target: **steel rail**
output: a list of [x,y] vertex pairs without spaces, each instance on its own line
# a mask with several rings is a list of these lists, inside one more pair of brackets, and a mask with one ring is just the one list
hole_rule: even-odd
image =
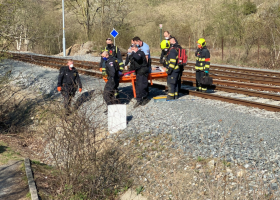
[[[280,92],[280,87],[261,85],[245,83],[235,82],[231,82],[222,80],[214,79],[213,81],[215,85],[231,86],[232,87],[247,88],[257,90]],[[48,59],[51,57],[33,56],[28,55],[24,54],[20,54],[22,55],[15,56],[14,59],[21,59],[27,61],[25,62],[29,62],[43,66],[48,64],[46,63],[50,63],[58,65],[58,66],[65,65],[65,59],[58,58],[58,59],[54,58]],[[74,64],[79,68],[81,68],[85,69],[90,70],[94,69],[98,71],[99,69],[98,62],[91,62],[87,61],[83,62],[84,61],[78,61],[78,64]],[[185,72],[184,75],[187,74],[191,76],[187,77],[189,76],[183,76],[182,79],[184,81],[190,81],[195,82],[195,80],[194,73],[191,73]],[[79,63],[84,63],[87,65],[81,64]],[[268,83],[273,84],[273,83],[268,82]],[[238,79],[233,79],[236,80],[240,80]],[[77,62],[75,59],[75,63]],[[252,80],[248,80],[249,82]],[[258,82],[260,81],[256,81],[254,82]]]
[[[240,88],[244,88],[257,90],[266,91],[280,92],[280,87],[270,86],[255,84],[247,83],[233,82],[221,80],[213,79],[213,83],[214,85],[227,86],[235,87]],[[187,82],[191,81],[195,83],[196,82],[196,78],[194,77],[187,77],[183,76],[182,78],[183,84],[185,81]]]
[[[208,99],[218,100],[231,103],[242,105],[249,106],[276,112],[280,112],[280,106],[276,106],[267,104],[260,103],[244,100],[228,97],[224,97],[224,96],[206,93],[203,93],[185,89],[181,89],[183,93],[186,93],[191,95],[200,97]],[[216,89],[225,90],[229,92],[235,92],[238,90],[244,94],[248,95],[252,95],[258,93],[258,95],[262,98],[265,93],[256,92],[237,89],[231,88],[227,88],[220,86],[216,86]],[[19,59],[24,58],[22,59],[28,62],[33,62],[38,63],[36,62],[40,63],[38,64],[58,69],[63,65],[56,64],[58,63],[48,62],[48,63],[40,61],[35,61],[30,58],[28,58],[18,57],[14,59]],[[82,70],[80,69],[79,71],[81,75],[82,74],[93,76],[100,78],[103,77],[101,73],[97,71],[90,71]],[[164,85],[154,83],[152,87],[155,87],[161,89],[166,89],[166,86]],[[276,97],[279,95],[266,94],[268,96],[272,99],[279,100],[280,96]],[[190,80],[184,80],[185,78],[186,77],[182,77],[184,81],[182,83],[186,83],[190,84]]]
[[[228,72],[232,72],[230,73],[236,72],[253,75],[259,75],[272,76],[272,75],[276,77],[280,77],[280,72],[275,72],[267,71],[252,69],[239,68],[235,67],[221,66],[211,64],[210,67],[210,71],[213,70]],[[193,69],[194,70],[195,63],[193,62],[188,62],[187,66],[183,67],[186,69],[191,70]],[[163,65],[159,63],[159,59],[156,58],[152,58],[152,64],[157,65]],[[158,62],[154,62],[153,60],[158,60]]]
[[[262,84],[271,85],[275,85],[280,86],[280,79],[278,78],[273,79],[269,80],[265,80],[265,78],[261,79],[245,78],[241,78],[232,76],[216,75],[215,76],[211,76],[214,80],[218,79],[223,80],[237,81],[242,82],[259,83]],[[195,77],[195,73],[193,72],[183,72],[183,74],[184,76]]]
[[[215,94],[203,93],[190,90],[188,90],[188,94],[199,97],[207,99],[218,100],[225,102],[237,104],[246,106],[255,107],[260,109],[264,109],[270,111],[276,112],[280,112],[280,106],[271,105],[262,103],[255,102],[239,99],[230,97],[226,97],[219,95]],[[186,92],[187,92],[184,88],[183,90]]]

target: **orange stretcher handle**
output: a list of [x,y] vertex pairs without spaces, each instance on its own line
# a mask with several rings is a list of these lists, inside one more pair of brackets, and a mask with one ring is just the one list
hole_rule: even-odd
[[[131,80],[132,85],[134,98],[136,98],[136,91],[135,87],[136,75],[132,73],[128,76],[121,76],[120,79],[120,83],[130,82]],[[150,84],[153,85],[152,79],[163,78],[168,76],[166,72],[156,72],[154,73],[150,73],[148,77],[148,80],[150,80]],[[103,77],[104,81],[107,82],[107,77]],[[102,72],[102,68],[100,68],[101,73]]]

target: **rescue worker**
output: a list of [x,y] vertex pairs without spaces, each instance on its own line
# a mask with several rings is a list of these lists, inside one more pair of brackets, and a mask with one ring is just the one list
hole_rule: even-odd
[[[160,46],[162,50],[162,52],[160,58],[160,62],[161,64],[165,64],[165,62],[163,61],[166,60],[167,55],[170,45],[169,39],[166,39],[161,42]],[[164,58],[165,58],[164,60],[163,59]]]
[[109,56],[109,53],[106,51],[105,50],[102,54],[102,59],[104,60],[105,64],[105,71],[102,71],[102,75],[105,76],[107,76],[107,83],[106,83],[104,88],[103,97],[107,105],[110,105],[118,103],[118,100],[114,97],[115,91],[117,88],[119,84],[119,69],[118,65],[115,61],[115,59],[113,56]]
[[176,49],[176,43],[175,38],[170,38],[170,47],[166,61],[166,72],[168,75],[167,79],[168,91],[167,100],[179,99],[178,98],[178,79],[180,71],[180,67],[178,65],[178,53]]
[[[107,46],[105,47],[104,51],[106,51],[110,54],[108,55],[111,56],[115,58],[116,62],[118,62],[119,67],[119,71],[122,72],[124,70],[124,66],[121,54],[119,49],[116,45],[115,47],[112,40],[110,39],[112,38],[107,38],[106,41]],[[102,71],[105,71],[105,63],[102,57],[101,56],[100,67],[101,69],[102,67]],[[116,100],[119,96],[119,92],[120,91],[116,90],[114,95],[115,95]]]
[[72,98],[74,97],[76,92],[79,86],[79,92],[83,91],[82,90],[82,84],[80,79],[79,74],[75,67],[72,59],[69,59],[67,63],[68,66],[64,66],[60,68],[59,73],[57,86],[57,90],[61,93],[64,99],[64,107],[66,110],[67,115],[69,115],[70,111],[70,107]]
[[145,53],[139,49],[138,45],[134,44],[132,45],[131,46],[131,55],[129,56],[130,64],[130,71],[135,70],[136,76],[136,98],[137,102],[134,106],[134,108],[138,107],[140,105],[144,106],[148,101],[148,79],[149,69],[147,59]]
[[[128,67],[127,66],[129,62],[129,57],[131,54],[131,46],[130,46],[128,50],[128,51],[125,62],[125,69],[128,70]],[[131,45],[135,45],[134,44],[134,42],[132,38],[131,40]]]
[[204,38],[200,38],[197,42],[198,48],[196,52],[195,51],[196,61],[195,69],[196,71],[196,91],[206,92],[207,90],[207,85],[202,85],[200,82],[201,78],[207,74],[209,73],[210,63],[210,53],[206,46],[206,42]]
[[178,43],[177,39],[170,34],[169,31],[164,31],[164,34],[163,34],[166,40],[169,40],[170,38],[174,38],[177,45]]
[[137,36],[133,38],[134,43],[136,44],[140,51],[141,50],[143,52],[144,52],[148,65],[149,69],[150,72],[151,70],[151,63],[150,52],[149,45],[144,42],[138,37]]

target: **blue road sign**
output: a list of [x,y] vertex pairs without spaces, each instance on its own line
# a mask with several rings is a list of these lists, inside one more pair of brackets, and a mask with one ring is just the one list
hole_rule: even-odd
[[119,33],[118,33],[114,28],[110,34],[115,38]]

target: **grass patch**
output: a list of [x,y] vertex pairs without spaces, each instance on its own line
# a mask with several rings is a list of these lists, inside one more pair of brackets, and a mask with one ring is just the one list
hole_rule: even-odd
[[18,152],[17,152],[13,150],[9,147],[4,142],[0,141],[0,165],[3,165],[8,163],[8,161],[13,160],[21,160],[23,159]]

